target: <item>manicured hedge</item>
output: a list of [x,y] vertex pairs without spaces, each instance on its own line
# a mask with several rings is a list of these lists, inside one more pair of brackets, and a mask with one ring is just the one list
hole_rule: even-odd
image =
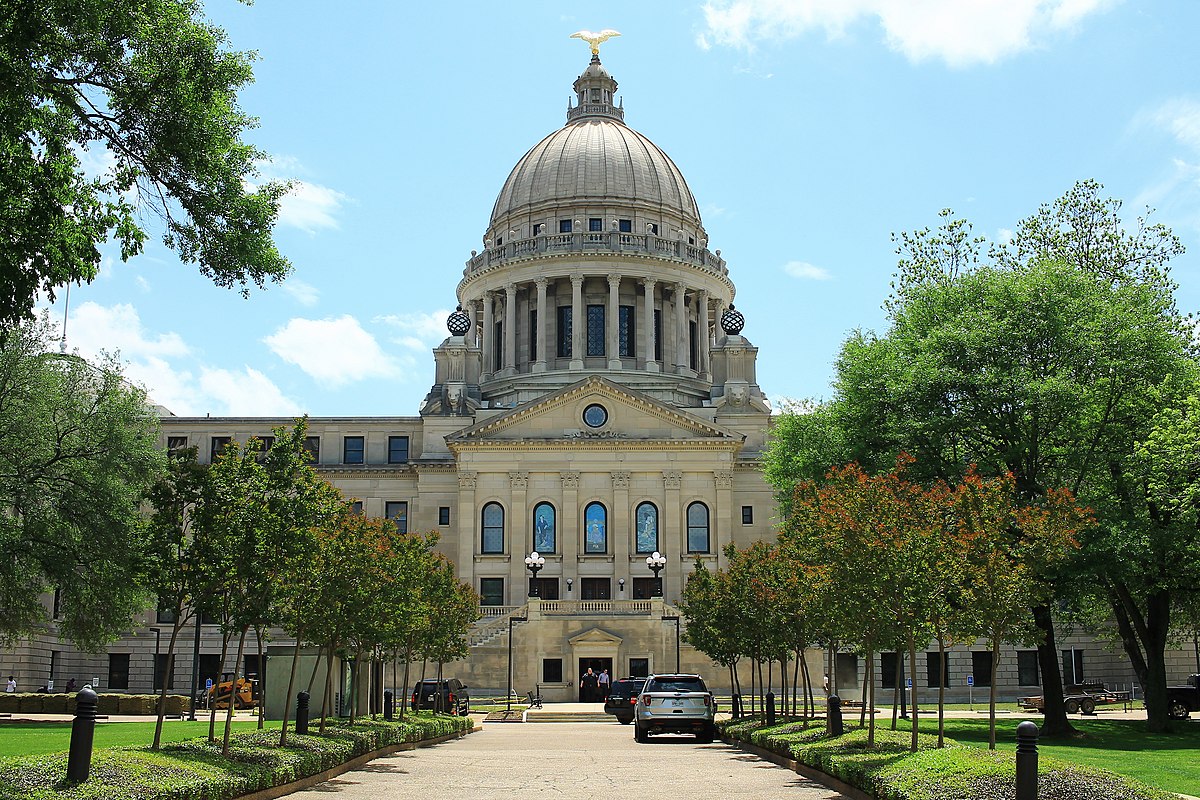
[[230,800],[246,793],[276,786],[328,770],[354,758],[393,744],[426,740],[470,729],[473,724],[469,717],[411,715],[405,722],[362,721],[353,725],[328,726],[325,735],[289,736],[288,747],[278,748],[278,729],[232,735],[229,759],[220,756],[220,744],[199,739],[166,745],[157,753],[145,748],[113,748],[94,752],[90,780],[73,788],[64,784],[68,754],[0,760],[0,797],[8,800]]
[[[0,693],[0,713],[22,713],[26,714],[49,713],[75,713],[76,694],[61,693]],[[158,694],[147,695],[107,693],[98,695],[97,713],[108,715],[156,715]],[[187,696],[168,694],[166,714],[175,714],[187,712],[190,700]]]
[[[787,722],[769,728],[754,719],[719,723],[726,737],[750,743],[795,760],[860,788],[881,800],[1001,800],[1012,797],[1015,767],[1013,754],[968,747],[947,739],[946,748],[936,748],[936,736],[919,735],[917,753],[909,752],[910,733],[877,728],[874,747],[867,747],[867,730],[853,729],[839,737],[828,737],[821,722],[806,729],[801,723]],[[1109,772],[1060,761],[1043,755],[1039,759],[1039,800],[1178,800],[1176,795]]]

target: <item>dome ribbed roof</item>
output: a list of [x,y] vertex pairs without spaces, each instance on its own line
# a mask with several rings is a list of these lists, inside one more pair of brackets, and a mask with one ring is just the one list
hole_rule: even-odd
[[582,117],[549,135],[531,149],[514,167],[498,196],[491,217],[492,223],[518,215],[571,204],[620,205],[657,208],[700,226],[702,222],[696,202],[679,169],[665,153],[646,137],[616,120],[608,117]]

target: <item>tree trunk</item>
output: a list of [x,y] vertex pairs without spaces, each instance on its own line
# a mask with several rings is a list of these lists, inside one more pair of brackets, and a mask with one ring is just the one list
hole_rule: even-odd
[[866,670],[863,704],[865,714],[869,703],[870,708],[869,721],[868,746],[873,746],[875,742],[875,732],[874,693],[875,689],[874,670],[875,652],[869,645],[867,649]]
[[[265,718],[266,674],[264,652],[263,631],[261,627],[255,626],[258,649],[258,667],[259,671],[258,688],[258,699],[257,712],[258,716],[257,729],[262,730],[264,726]],[[283,705],[287,706],[287,698],[285,697]]]
[[1041,736],[1051,738],[1066,737],[1078,733],[1069,721],[1065,709],[1061,669],[1055,637],[1053,621],[1050,606],[1041,605],[1032,609],[1036,626],[1043,634],[1043,641],[1037,646],[1039,666],[1042,672],[1042,683],[1044,707],[1045,711]]
[[315,681],[324,653],[324,645],[319,645],[314,660],[314,666],[311,672],[306,691],[311,695]]
[[245,641],[249,626],[245,626],[240,632],[238,648],[233,667],[230,699],[226,715],[222,746],[222,757],[228,757],[229,745],[233,716],[236,704],[238,677],[238,666],[241,661],[244,650]]
[[905,690],[902,685],[903,681],[903,655],[897,645],[895,661],[896,665],[894,680],[893,703],[891,726],[891,731],[896,731],[898,726],[898,720],[901,697],[899,693]]
[[[862,703],[860,713],[860,728],[865,727],[866,722],[869,685],[872,681],[873,658],[874,652],[869,642],[866,646],[866,661],[861,696]],[[874,720],[872,715],[872,720],[870,738],[873,743],[873,726]]]
[[411,647],[407,647],[405,651],[405,664],[403,694],[401,705],[400,719],[404,719],[405,711],[407,704],[409,681],[410,681],[411,651]]
[[1143,688],[1147,713],[1147,732],[1160,733],[1170,730],[1165,661],[1165,649],[1170,627],[1171,597],[1169,592],[1162,591],[1146,596],[1144,613],[1126,585],[1117,584],[1110,587],[1109,596],[1123,646]]
[[995,718],[996,712],[997,680],[1000,655],[1000,638],[995,636],[992,640],[992,676],[989,689],[989,749],[995,750],[996,740]]
[[946,660],[945,643],[943,638],[938,637],[939,655],[939,671],[938,712],[938,739],[937,748],[944,748],[944,713],[946,673]]
[[917,682],[915,678],[916,672],[916,651],[914,639],[910,638],[908,643],[910,666],[910,672],[913,677],[912,686],[911,702],[912,722],[910,748],[912,752],[916,752],[918,748],[918,736],[919,722]]
[[210,703],[210,713],[208,741],[215,744],[216,697],[220,694],[220,688],[221,678],[224,674],[224,661],[227,655],[229,638],[229,633],[223,630],[222,635],[222,645],[218,673],[214,683],[213,694]]
[[[173,627],[168,648],[165,673],[161,675],[161,683],[157,705],[157,717],[152,746],[152,750],[159,750],[165,713],[167,686],[169,682],[169,677],[173,675],[175,652],[177,637],[183,623],[184,615],[181,608],[176,608],[176,621]],[[154,667],[157,671],[157,662]]]
[[325,732],[327,717],[332,705],[332,682],[333,678],[332,671],[335,646],[335,640],[331,640],[326,655],[326,673],[323,692],[321,718],[319,726],[319,733],[323,735]]
[[799,715],[798,700],[798,693],[800,689],[800,670],[801,662],[804,658],[804,648],[801,646],[796,649],[796,659],[793,666],[792,687],[792,716],[795,717]]
[[286,747],[291,700],[298,672],[303,635],[303,625],[297,627],[296,638],[288,686],[284,697],[280,740],[279,747]]

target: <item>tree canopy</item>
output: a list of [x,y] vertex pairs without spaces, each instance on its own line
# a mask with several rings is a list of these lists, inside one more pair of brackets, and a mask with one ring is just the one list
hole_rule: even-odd
[[[105,0],[15,0],[0,5],[0,228],[6,245],[0,251],[0,331],[30,315],[39,291],[53,299],[57,286],[93,280],[101,260],[100,246],[114,238],[124,260],[141,252],[148,234],[147,217],[161,223],[163,242],[220,286],[249,285],[282,278],[291,269],[270,238],[286,184],[267,182],[254,187],[255,162],[266,155],[242,139],[257,122],[238,107],[237,92],[252,79],[252,54],[227,50],[225,32],[205,21],[197,0],[149,0],[137,3],[112,3]],[[105,164],[98,174],[86,174],[83,159]]]

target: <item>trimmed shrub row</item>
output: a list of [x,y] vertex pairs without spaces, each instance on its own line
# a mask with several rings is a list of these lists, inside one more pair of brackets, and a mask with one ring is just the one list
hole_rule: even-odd
[[[788,722],[769,727],[753,719],[717,723],[727,738],[750,743],[836,777],[883,800],[1010,800],[1014,795],[1014,754],[969,747],[947,739],[945,748],[936,748],[936,735],[918,735],[918,752],[909,752],[910,733],[877,728],[874,747],[867,747],[867,730],[853,729],[839,737],[828,737],[822,724],[805,729],[802,723]],[[1103,770],[1073,764],[1040,755],[1038,800],[1178,800],[1176,795]]]
[[[75,713],[75,693],[1,693],[0,698],[0,713]],[[108,693],[98,695],[97,712],[101,714],[142,715],[156,715],[158,695]],[[166,714],[184,714],[188,709],[190,700],[187,696],[170,694],[166,697]]]
[[341,724],[326,729],[326,735],[297,736],[290,733],[288,747],[278,748],[278,729],[232,735],[229,758],[220,756],[220,743],[210,744],[205,738],[164,745],[158,753],[146,748],[111,748],[94,752],[89,781],[76,786],[65,785],[67,753],[0,760],[0,797],[10,800],[231,800],[247,793],[281,785],[319,773],[392,744],[417,742],[471,729],[473,722],[469,717],[418,715],[401,722],[361,721],[352,726]]

